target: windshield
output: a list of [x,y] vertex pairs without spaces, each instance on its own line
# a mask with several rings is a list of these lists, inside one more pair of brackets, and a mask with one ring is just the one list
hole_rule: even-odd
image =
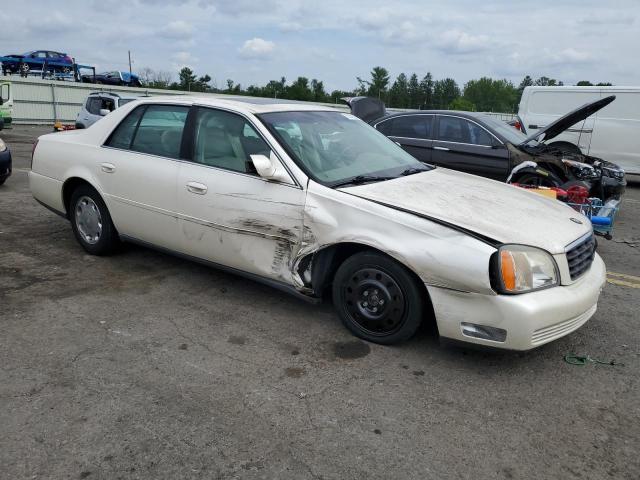
[[278,112],[259,115],[259,117],[301,167],[315,180],[326,185],[336,185],[357,177],[396,177],[411,169],[426,170],[430,168],[415,159],[396,144],[372,127],[350,114],[338,112],[318,111],[295,111],[293,112]]
[[482,115],[481,120],[491,129],[505,140],[515,145],[521,145],[528,137],[519,130],[505,122],[496,119],[488,115]]

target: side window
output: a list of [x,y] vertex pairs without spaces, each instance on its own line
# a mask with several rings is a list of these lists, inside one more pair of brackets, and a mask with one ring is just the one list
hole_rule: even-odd
[[228,112],[207,108],[199,108],[196,119],[194,137],[194,150],[193,161],[200,164],[217,167],[229,170],[247,173],[256,173],[249,155],[257,154],[270,155],[270,148],[249,122],[241,116]]
[[391,136],[400,137],[422,139],[427,139],[431,138],[431,124],[432,116],[424,115],[408,115],[404,116],[395,117],[389,132],[387,135]]
[[385,135],[389,136],[393,125],[394,119],[390,119],[385,121],[384,121],[375,126],[377,130],[378,130]]
[[149,105],[145,111],[140,121],[131,145],[131,150],[143,153],[178,159],[180,154],[180,149],[183,132],[189,107],[185,106],[171,105]]
[[458,117],[446,116],[439,116],[438,140],[445,141],[463,143],[469,143],[469,131],[466,120]]
[[472,122],[466,121],[469,131],[469,135],[470,139],[469,143],[485,146],[492,146],[493,142],[492,137],[485,129],[476,124]]
[[86,107],[88,112],[95,115],[99,115],[99,111],[101,107],[101,99],[97,97],[88,97]]
[[111,135],[105,145],[115,148],[126,149],[130,149],[132,141],[141,117],[145,109],[145,106],[140,106],[134,110],[123,120],[121,122]]

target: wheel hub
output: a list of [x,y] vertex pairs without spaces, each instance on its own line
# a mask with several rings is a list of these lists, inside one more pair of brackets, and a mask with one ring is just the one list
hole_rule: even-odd
[[397,282],[383,270],[376,268],[363,268],[353,274],[345,290],[347,308],[352,317],[361,328],[372,334],[382,335],[391,333],[401,326],[405,313],[404,296]]
[[82,196],[78,201],[76,205],[76,209],[75,213],[77,229],[82,239],[89,244],[95,244],[100,240],[102,232],[102,220],[99,208],[93,200],[87,196]]

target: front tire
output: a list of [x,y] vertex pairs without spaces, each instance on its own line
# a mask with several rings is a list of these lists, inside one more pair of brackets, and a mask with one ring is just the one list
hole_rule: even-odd
[[106,205],[96,190],[87,185],[82,185],[75,189],[71,197],[69,211],[69,216],[75,237],[80,244],[89,254],[101,256],[111,254],[119,244],[119,236],[113,224]]
[[344,325],[356,336],[368,341],[381,344],[392,344],[407,340],[414,335],[422,322],[424,311],[424,301],[423,294],[416,279],[406,268],[387,256],[371,251],[366,251],[355,254],[344,261],[335,274],[332,291],[334,305]]

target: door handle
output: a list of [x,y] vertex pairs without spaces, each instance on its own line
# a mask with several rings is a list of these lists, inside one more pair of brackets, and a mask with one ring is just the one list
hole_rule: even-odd
[[110,163],[102,163],[101,166],[101,170],[106,173],[114,173],[115,171],[115,165],[114,165]]
[[197,182],[188,182],[186,186],[187,190],[192,193],[201,195],[205,195],[207,193],[208,189],[209,188],[205,185]]
[[446,151],[450,151],[450,149],[445,147],[436,146],[432,148],[435,150]]

